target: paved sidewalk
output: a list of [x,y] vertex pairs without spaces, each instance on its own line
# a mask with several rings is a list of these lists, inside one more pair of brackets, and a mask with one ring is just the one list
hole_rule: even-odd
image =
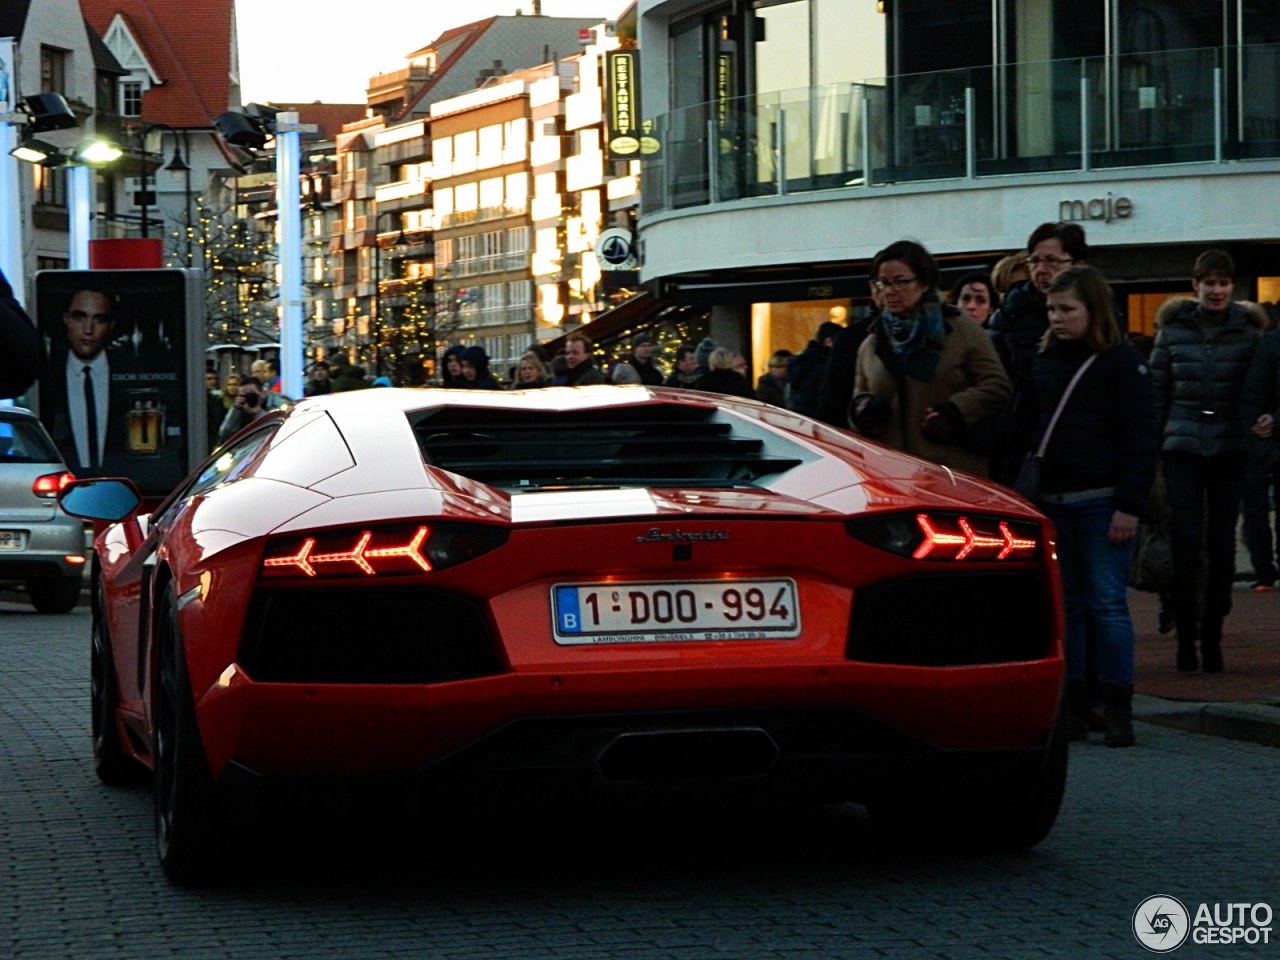
[[1172,632],[1161,636],[1157,627],[1159,601],[1156,595],[1130,590],[1130,606],[1135,628],[1135,719],[1189,730],[1280,747],[1280,591],[1257,593],[1248,590],[1249,581],[1240,581],[1233,596],[1233,610],[1225,622],[1223,649],[1225,669],[1222,674],[1182,673],[1175,669],[1176,642]]

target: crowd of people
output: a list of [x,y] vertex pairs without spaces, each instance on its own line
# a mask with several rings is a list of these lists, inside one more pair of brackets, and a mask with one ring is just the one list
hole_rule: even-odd
[[[1162,585],[1161,631],[1176,630],[1178,670],[1222,672],[1224,622],[1231,609],[1236,527],[1243,502],[1246,540],[1261,590],[1275,588],[1280,526],[1271,534],[1272,492],[1280,486],[1280,432],[1274,427],[1280,395],[1280,331],[1269,330],[1266,310],[1235,299],[1236,267],[1227,251],[1204,250],[1191,266],[1191,297],[1171,299],[1158,311],[1154,340],[1128,335],[1117,319],[1113,290],[1092,265],[1083,229],[1075,223],[1044,223],[1031,232],[1025,248],[954,282],[944,296],[938,264],[921,243],[903,239],[884,248],[870,262],[870,312],[848,326],[824,321],[803,351],[776,351],[754,385],[743,356],[709,338],[675,349],[669,373],[655,356],[658,344],[645,332],[631,338],[628,351],[601,365],[586,334],[569,334],[555,357],[534,345],[498,381],[482,346],[453,346],[442,357],[440,381],[445,388],[490,390],[614,384],[662,385],[752,398],[810,416],[927,460],[1017,488],[1029,461],[1037,468],[1038,486],[1025,491],[1056,525],[1066,620],[1067,697],[1071,735],[1080,738],[1091,725],[1104,730],[1108,746],[1132,745],[1133,633],[1127,598],[1138,534],[1159,528],[1168,538],[1173,574]],[[251,376],[210,383],[219,439],[281,403],[278,373],[269,361],[258,361]],[[356,367],[314,364],[307,395],[391,384]]]
[[[1097,714],[1110,747],[1134,743],[1131,709],[1135,636],[1126,597],[1140,525],[1165,517],[1172,556],[1172,581],[1159,585],[1177,641],[1176,669],[1222,672],[1224,623],[1231,609],[1236,529],[1243,499],[1246,537],[1258,578],[1254,590],[1274,589],[1280,529],[1270,534],[1272,495],[1280,470],[1274,425],[1280,394],[1280,331],[1269,329],[1265,310],[1235,299],[1236,267],[1226,250],[1204,250],[1191,266],[1191,297],[1170,300],[1157,314],[1154,341],[1129,336],[1116,319],[1114,293],[1101,273],[1089,264],[1084,231],[1075,223],[1045,223],[1031,233],[1024,251],[995,265],[991,273],[961,277],[944,302],[935,261],[919,243],[903,240],[884,248],[870,264],[874,314],[832,338],[818,330],[830,353],[817,411],[819,418],[927,460],[994,479],[1030,496],[1055,524],[1065,607],[1068,711],[1071,737],[1084,737]],[[1033,467],[1035,488],[1023,486]]]

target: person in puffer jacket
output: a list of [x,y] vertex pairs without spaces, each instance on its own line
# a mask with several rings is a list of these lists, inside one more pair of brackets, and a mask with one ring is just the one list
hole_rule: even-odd
[[[1151,358],[1158,422],[1162,424],[1161,456],[1170,506],[1178,670],[1220,672],[1223,668],[1221,645],[1224,620],[1231,610],[1236,527],[1247,459],[1246,440],[1238,411],[1243,383],[1266,317],[1261,311],[1233,301],[1235,265],[1227,251],[1212,249],[1198,256],[1192,271],[1195,300],[1177,299],[1163,305],[1157,315],[1158,330]],[[1202,549],[1208,554],[1202,618],[1197,622],[1196,601]]]

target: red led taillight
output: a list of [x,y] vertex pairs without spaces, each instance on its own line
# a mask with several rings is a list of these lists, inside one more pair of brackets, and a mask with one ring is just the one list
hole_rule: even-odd
[[943,561],[987,562],[998,561],[1024,562],[1035,559],[1039,552],[1042,537],[1040,525],[1031,519],[1011,520],[989,515],[940,512],[879,515],[848,521],[847,528],[852,536],[875,547],[897,555],[930,562]]
[[58,473],[46,474],[39,477],[33,482],[32,489],[33,493],[41,498],[50,499],[56,498],[58,492],[76,479],[72,473],[65,471]]
[[916,559],[922,559],[928,556],[937,548],[957,548],[950,559],[964,560],[976,551],[981,552],[979,559],[990,559],[993,551],[995,560],[1004,560],[1021,552],[1026,553],[1035,552],[1036,540],[1023,538],[1014,535],[1006,521],[999,521],[999,535],[987,535],[974,531],[967,517],[961,516],[956,522],[956,532],[947,532],[937,529],[935,522],[926,514],[918,514],[916,519],[924,538],[922,542],[911,555]]
[[469,560],[501,545],[506,539],[506,529],[446,523],[416,523],[384,527],[354,528],[318,532],[272,539],[264,552],[260,574],[265,578],[365,577],[428,573]]
[[371,561],[378,559],[406,558],[421,571],[428,572],[433,568],[420,551],[429,531],[427,526],[419,526],[408,543],[369,548],[374,536],[372,531],[363,531],[350,550],[335,552],[315,553],[316,539],[306,538],[295,555],[264,558],[263,568],[292,567],[310,577],[317,576],[316,567],[328,564],[351,564],[369,576],[378,572]]

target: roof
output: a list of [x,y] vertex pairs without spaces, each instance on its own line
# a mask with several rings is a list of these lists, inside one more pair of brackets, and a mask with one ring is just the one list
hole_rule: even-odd
[[29,10],[31,0],[3,0],[0,4],[0,37],[13,37],[20,40],[23,34]]
[[86,20],[85,25],[90,50],[94,60],[95,70],[101,73],[109,73],[123,76],[128,75],[130,71],[123,67],[109,49],[99,35]]
[[325,103],[317,101],[309,103],[282,103],[273,101],[269,105],[284,111],[293,111],[299,113],[299,124],[316,124],[319,128],[318,139],[324,141],[335,141],[344,125],[365,118],[367,110],[365,103]]
[[176,128],[210,127],[214,116],[231,108],[236,97],[233,90],[234,0],[200,0],[199,4],[185,0],[79,0],[84,16],[99,36],[104,36],[117,16],[121,16],[162,82],[144,93],[142,115],[149,122],[166,123]]
[[425,114],[432,103],[470,91],[477,86],[481,71],[502,67],[498,75],[539,65],[577,52],[580,48],[578,34],[581,29],[598,24],[603,18],[579,18],[517,15],[491,17],[445,31],[433,42],[410,56],[432,49],[437,53],[436,71],[409,101],[398,119]]

